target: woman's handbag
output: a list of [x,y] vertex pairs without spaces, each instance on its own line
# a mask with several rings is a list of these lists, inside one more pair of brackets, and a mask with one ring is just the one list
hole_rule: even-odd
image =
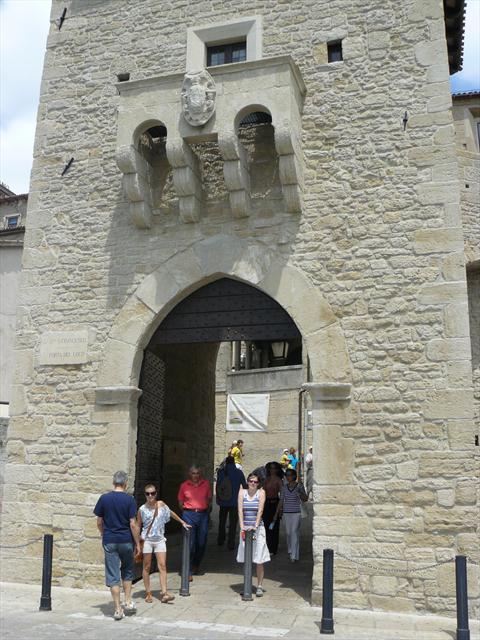
[[[144,563],[143,562],[143,553],[144,541],[145,540],[141,539],[139,541],[140,549],[139,553],[135,553],[134,556],[134,562],[138,564]],[[158,514],[158,504],[157,504],[152,520],[146,532],[146,533],[145,537],[148,538],[148,536],[155,520]]]

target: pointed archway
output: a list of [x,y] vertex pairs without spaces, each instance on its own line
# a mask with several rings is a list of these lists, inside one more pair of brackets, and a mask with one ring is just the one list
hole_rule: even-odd
[[[142,393],[139,399],[135,462],[135,491],[137,498],[141,500],[144,484],[154,482],[167,502],[175,504],[176,492],[188,466],[194,462],[201,464],[209,478],[213,477],[214,451],[216,360],[220,343],[246,341],[251,341],[257,344],[280,341],[301,345],[301,334],[290,316],[279,303],[258,288],[235,279],[223,277],[200,287],[180,301],[156,329],[145,349],[139,384]],[[293,443],[299,439],[295,422],[292,426]],[[299,387],[294,393],[294,402],[299,391]],[[269,460],[277,453],[272,451]],[[258,460],[259,465],[268,460]],[[269,376],[275,378],[275,372]]]

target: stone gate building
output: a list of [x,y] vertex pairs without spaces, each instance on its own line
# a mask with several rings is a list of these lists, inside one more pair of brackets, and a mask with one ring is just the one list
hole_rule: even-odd
[[[463,0],[350,0],[200,2],[144,0],[54,0],[40,99],[17,318],[16,361],[8,438],[2,521],[2,541],[17,539],[19,527],[29,541],[49,531],[55,533],[55,581],[66,586],[101,585],[104,565],[91,508],[117,468],[126,468],[139,491],[144,478],[180,472],[193,456],[212,471],[215,415],[215,367],[219,342],[300,339],[304,401],[312,409],[315,470],[312,602],[320,598],[322,549],[329,546],[351,559],[379,566],[378,572],[338,557],[336,579],[336,606],[450,614],[454,609],[453,564],[434,565],[462,552],[478,562],[478,396],[474,399],[464,243],[467,239],[472,283],[478,282],[478,212],[472,168],[479,155],[457,155],[449,76],[461,63]],[[10,580],[38,579],[41,569],[41,542],[2,552],[3,576]],[[472,594],[478,603],[478,567],[471,566]],[[61,28],[54,20],[67,8]],[[462,228],[461,201],[468,212]],[[473,188],[465,197],[465,175]]]

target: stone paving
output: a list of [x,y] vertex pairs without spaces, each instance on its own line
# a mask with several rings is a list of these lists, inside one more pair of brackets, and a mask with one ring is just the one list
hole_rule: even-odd
[[[177,595],[175,602],[169,605],[162,604],[157,600],[152,604],[144,603],[143,582],[137,582],[134,588],[134,597],[138,606],[137,614],[118,622],[112,620],[113,608],[108,591],[83,590],[54,587],[52,591],[52,612],[38,612],[40,586],[1,582],[1,616],[0,631],[2,640],[66,640],[80,637],[84,640],[120,640],[131,638],[187,640],[194,639],[222,640],[228,638],[301,638],[307,640],[320,637],[321,608],[310,606],[308,600],[311,578],[311,556],[305,552],[299,563],[290,564],[283,550],[266,566],[265,595],[250,602],[243,602],[239,594],[243,583],[242,569],[234,561],[234,552],[215,546],[212,541],[208,549],[204,565],[205,575],[194,577],[189,598],[179,596],[180,576],[172,570],[178,566],[180,547],[171,546],[169,561],[170,568],[169,583],[170,590]],[[335,608],[335,637],[340,640],[451,640],[455,638],[455,620],[437,617],[365,612]],[[158,596],[158,575],[153,575],[154,596]],[[478,626],[473,628],[471,640],[479,639]]]

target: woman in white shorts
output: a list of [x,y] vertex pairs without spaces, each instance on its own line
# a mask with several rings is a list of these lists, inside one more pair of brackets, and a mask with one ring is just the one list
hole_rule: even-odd
[[187,530],[191,527],[175,513],[162,501],[157,499],[157,492],[154,484],[146,484],[145,489],[146,503],[140,507],[137,513],[137,522],[141,530],[141,538],[144,542],[143,549],[143,577],[146,593],[145,601],[149,603],[153,602],[150,581],[150,574],[152,554],[155,553],[159,570],[160,584],[160,602],[167,603],[173,601],[175,597],[167,591],[166,544],[166,539],[164,533],[165,525],[172,517],[184,526]]
[[265,492],[263,488],[260,488],[260,480],[258,476],[252,473],[247,477],[247,490],[240,487],[238,497],[238,505],[239,523],[241,532],[239,545],[237,555],[237,562],[244,563],[245,543],[244,539],[246,530],[254,530],[253,551],[253,561],[256,565],[257,581],[256,597],[263,596],[264,563],[270,561],[270,556],[267,545],[265,528],[262,519],[263,511],[265,503]]

